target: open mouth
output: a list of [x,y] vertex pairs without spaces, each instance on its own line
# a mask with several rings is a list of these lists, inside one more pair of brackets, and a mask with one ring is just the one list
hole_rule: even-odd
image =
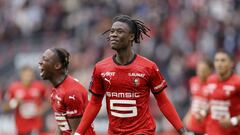
[[40,66],[39,65],[40,74],[41,78],[43,76],[45,72],[43,68]]

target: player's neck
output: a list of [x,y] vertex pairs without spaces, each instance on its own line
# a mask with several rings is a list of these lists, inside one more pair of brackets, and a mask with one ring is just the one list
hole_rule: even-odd
[[51,80],[50,81],[55,88],[57,88],[61,83],[62,85],[62,83],[65,79],[67,76],[68,75],[61,75],[57,76]]
[[221,81],[222,79],[222,81],[227,80],[231,75],[232,77],[233,71],[232,70],[230,71],[227,72],[227,73],[220,75],[218,75]]
[[199,77],[201,82],[201,83],[205,83],[207,79],[207,77]]
[[133,50],[129,49],[131,50],[125,51],[127,50],[123,51],[118,51],[116,55],[115,60],[118,64],[123,65],[125,65],[129,63],[134,59],[135,55],[135,52],[134,54]]

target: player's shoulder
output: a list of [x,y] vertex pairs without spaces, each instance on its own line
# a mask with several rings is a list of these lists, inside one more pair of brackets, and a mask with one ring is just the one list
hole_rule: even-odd
[[9,88],[13,89],[17,89],[23,86],[21,82],[19,81],[16,81],[12,82],[9,86]]
[[32,82],[33,87],[34,86],[41,87],[45,87],[44,83],[42,81],[36,80]]
[[209,76],[207,80],[207,82],[214,82],[218,81],[218,75],[217,74],[213,74]]
[[191,77],[189,81],[190,83],[194,83],[199,82],[199,77],[198,76],[195,76]]
[[232,75],[232,79],[234,80],[238,80],[239,81],[240,80],[240,76],[235,73]]
[[[75,78],[71,76],[67,76],[67,78],[66,78],[64,83],[63,84],[60,89],[61,89],[63,94],[62,94],[66,102],[70,101],[68,100],[75,101],[74,99],[80,99],[85,96],[87,96],[87,91],[79,81]],[[74,100],[71,100],[72,99]]]
[[143,56],[139,55],[137,55],[137,59],[136,59],[138,64],[142,65],[140,66],[151,67],[156,66],[156,63],[149,59]]
[[79,92],[85,92],[86,90],[83,86],[80,81],[75,78],[71,76],[67,76],[67,77],[62,86],[64,90],[66,93]]
[[112,63],[113,62],[112,57],[114,56],[110,56],[106,58],[105,58],[102,60],[101,60],[95,64],[95,67],[103,67]]
[[231,76],[231,77],[229,81],[234,82],[239,84],[240,82],[240,76],[235,73]]

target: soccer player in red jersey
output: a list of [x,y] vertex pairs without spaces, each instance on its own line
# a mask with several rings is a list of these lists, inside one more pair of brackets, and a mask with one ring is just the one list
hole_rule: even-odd
[[240,127],[239,123],[240,117],[240,78],[233,70],[234,64],[233,59],[230,54],[225,51],[220,51],[215,54],[214,63],[216,74],[210,76],[208,80],[208,84],[207,88],[209,92],[210,104],[210,113],[206,128],[206,133],[209,135],[240,135]]
[[206,118],[208,111],[208,92],[206,88],[207,86],[207,79],[211,74],[213,69],[213,65],[212,62],[206,59],[199,62],[197,65],[196,71],[197,75],[191,78],[189,82],[190,86],[190,90],[192,97],[191,105],[190,109],[185,117],[185,122],[187,127],[189,131],[191,131],[193,135],[204,135],[205,131],[206,122]]
[[109,121],[108,135],[141,135],[146,134],[151,135],[155,135],[155,123],[153,118],[149,111],[149,104],[150,93],[153,93],[160,109],[167,118],[179,133],[180,134],[184,134],[185,130],[179,117],[174,107],[168,98],[164,89],[168,86],[155,63],[133,52],[132,48],[133,42],[140,43],[140,39],[144,33],[146,35],[149,30],[140,20],[134,20],[128,16],[124,15],[121,15],[114,18],[112,28],[106,32],[109,32],[109,39],[111,48],[117,52],[116,55],[107,58],[97,63],[94,68],[90,90],[92,96],[75,135],[83,134],[95,118],[101,107],[101,105],[104,95],[106,95],[107,110]]
[[4,105],[4,110],[6,111],[12,109],[16,110],[15,111],[15,116],[17,133],[18,135],[22,135],[39,134],[43,126],[43,115],[49,108],[49,104],[45,101],[46,95],[46,89],[45,85],[41,82],[35,79],[34,71],[32,67],[28,66],[25,66],[21,68],[20,73],[20,80],[18,81],[13,82],[9,87],[9,89],[7,93],[9,101],[7,105]]
[[[87,90],[82,86],[80,82],[68,75],[68,71],[69,59],[70,55],[65,49],[61,48],[54,48],[46,50],[43,54],[39,63],[40,75],[44,80],[49,80],[54,87],[51,92],[51,103],[55,116],[58,126],[56,134],[61,135],[71,135],[76,129],[78,125],[81,120],[82,115],[88,102],[88,97]],[[95,135],[95,133],[92,126],[90,126],[87,131],[84,135]]]

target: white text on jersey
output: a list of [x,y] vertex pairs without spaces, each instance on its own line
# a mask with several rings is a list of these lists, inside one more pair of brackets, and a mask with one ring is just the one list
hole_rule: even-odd
[[142,73],[128,73],[128,76],[139,77],[144,77],[146,75]]
[[102,75],[101,76],[103,77],[110,76],[108,77],[115,76],[115,72],[105,72],[100,74]]
[[117,93],[119,92],[106,92],[106,96],[109,97],[125,98],[136,98],[140,97],[140,93],[136,93],[135,91],[135,93],[125,92],[126,93],[121,92]]

